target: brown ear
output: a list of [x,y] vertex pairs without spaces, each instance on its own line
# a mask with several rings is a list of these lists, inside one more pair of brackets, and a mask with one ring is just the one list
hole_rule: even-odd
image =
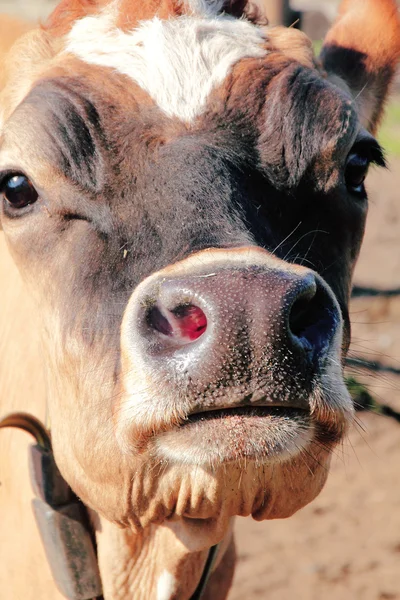
[[321,54],[322,63],[329,75],[337,76],[345,81],[357,103],[361,122],[363,126],[374,134],[381,118],[390,83],[393,78],[400,55],[400,19],[396,0],[342,0],[338,19],[327,34]]

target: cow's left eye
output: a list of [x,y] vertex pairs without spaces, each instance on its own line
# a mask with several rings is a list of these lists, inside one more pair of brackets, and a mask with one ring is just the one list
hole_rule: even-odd
[[364,182],[368,172],[370,161],[367,157],[352,152],[348,157],[345,170],[345,182],[348,189],[351,193],[360,194],[364,192]]
[[24,174],[14,174],[7,177],[3,182],[0,190],[5,199],[10,206],[16,209],[21,209],[36,202],[38,198],[38,194],[31,182]]

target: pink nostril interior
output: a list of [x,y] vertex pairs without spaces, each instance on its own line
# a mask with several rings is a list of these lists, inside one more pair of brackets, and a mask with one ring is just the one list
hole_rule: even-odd
[[180,305],[171,311],[154,306],[147,315],[147,322],[153,329],[163,334],[173,338],[182,343],[186,343],[189,341],[195,341],[204,333],[207,327],[207,319],[205,314],[199,307],[189,304],[185,305]]
[[207,320],[205,314],[199,307],[192,305],[183,305],[176,308],[173,313],[176,318],[175,322],[178,326],[182,337],[186,337],[193,341],[197,339],[205,332],[207,325]]

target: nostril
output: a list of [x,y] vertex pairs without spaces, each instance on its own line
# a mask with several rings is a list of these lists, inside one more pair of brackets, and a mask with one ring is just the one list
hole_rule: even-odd
[[313,286],[303,292],[295,301],[292,305],[289,316],[289,332],[294,339],[311,358],[319,358],[329,346],[336,329],[339,319],[336,307],[328,291],[317,282],[317,287]]
[[302,338],[304,334],[309,328],[309,327],[314,325],[313,321],[312,308],[314,308],[315,303],[313,295],[308,294],[296,299],[291,308],[289,316],[289,329],[291,334],[298,338]]
[[187,337],[192,341],[198,339],[205,331],[207,327],[207,321],[206,316],[200,308],[194,305],[189,304],[187,305],[181,305],[172,311],[175,317],[181,333],[183,336]]
[[165,335],[170,336],[173,332],[172,327],[167,318],[156,305],[149,310],[147,314],[147,322],[150,327],[156,331]]
[[174,339],[179,343],[185,343],[197,340],[206,330],[207,326],[207,319],[205,313],[197,306],[190,304],[182,304],[170,310],[157,306],[153,306],[147,314],[147,324],[154,330],[169,337]]

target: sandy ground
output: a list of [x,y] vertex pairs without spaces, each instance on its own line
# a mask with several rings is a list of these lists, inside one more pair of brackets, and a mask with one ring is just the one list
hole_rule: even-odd
[[[400,597],[400,425],[382,417],[362,414],[344,444],[336,451],[327,485],[317,500],[289,520],[257,523],[249,519],[239,519],[237,525],[237,541],[239,561],[230,600],[394,600]],[[356,284],[383,287],[400,287],[400,158],[390,164],[391,172],[377,171],[370,175],[370,215],[365,242],[355,276]],[[360,299],[352,303],[353,339],[352,353],[400,367],[400,300]],[[34,19],[45,17],[54,0],[0,0],[0,10]],[[400,378],[380,376],[365,378],[379,398],[400,409]]]

